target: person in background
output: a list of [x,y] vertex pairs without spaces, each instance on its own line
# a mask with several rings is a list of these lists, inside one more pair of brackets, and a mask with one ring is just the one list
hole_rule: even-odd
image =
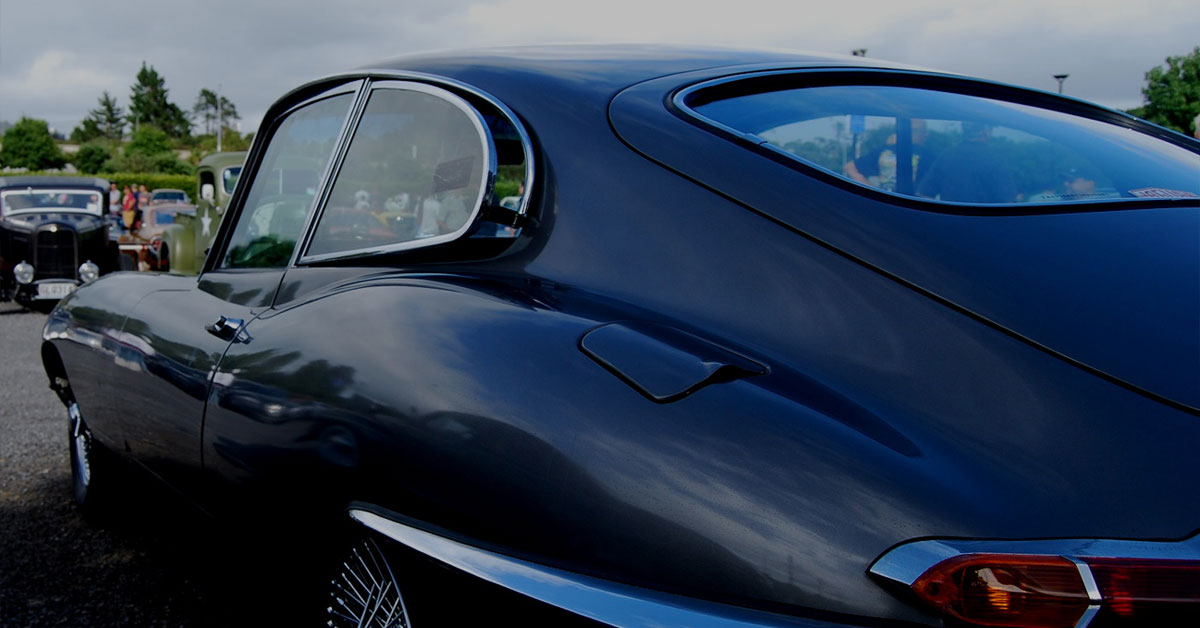
[[151,196],[144,184],[142,184],[138,187],[137,198],[139,212],[149,207],[151,199]]
[[121,205],[122,224],[127,231],[135,230],[138,220],[137,196],[129,185],[126,185],[123,192],[123,199]]
[[116,183],[114,182],[110,184],[108,208],[108,212],[114,213],[118,211],[121,206],[121,200],[122,196],[121,191]]
[[[858,182],[888,191],[896,191],[897,174],[897,158],[896,153],[897,135],[893,133],[886,139],[886,145],[847,162],[843,166],[843,173]],[[914,188],[919,183],[924,172],[923,168],[927,169],[932,159],[927,153],[924,147],[928,134],[926,121],[922,119],[911,119],[912,138],[911,161]]]
[[919,196],[953,202],[988,203],[1012,203],[1018,200],[1017,188],[1008,164],[992,142],[992,126],[983,122],[963,121],[962,142],[941,153],[918,185],[917,192]]

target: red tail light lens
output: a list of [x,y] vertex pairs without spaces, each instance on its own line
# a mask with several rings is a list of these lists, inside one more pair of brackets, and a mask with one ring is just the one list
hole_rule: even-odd
[[1083,558],[1091,570],[1104,599],[1104,610],[1101,622],[1105,625],[1200,625],[1200,561],[1184,560],[1147,560],[1112,558]]
[[1036,628],[1073,628],[1091,603],[1077,564],[1062,557],[1026,555],[965,555],[941,562],[928,570],[913,583],[912,588],[917,595],[946,614],[977,625]]

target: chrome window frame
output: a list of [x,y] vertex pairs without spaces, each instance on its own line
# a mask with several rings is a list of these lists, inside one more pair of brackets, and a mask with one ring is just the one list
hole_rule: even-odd
[[[338,154],[335,168],[330,178],[322,182],[318,211],[311,213],[305,226],[303,243],[296,249],[303,252],[292,263],[297,266],[336,260],[352,259],[433,247],[461,239],[475,228],[483,218],[484,210],[492,201],[499,166],[495,141],[482,113],[459,92],[481,99],[506,117],[520,136],[526,162],[525,193],[516,212],[520,217],[526,215],[533,175],[532,144],[526,131],[514,114],[490,95],[463,84],[438,77],[416,73],[392,72],[368,72],[360,104],[354,113],[354,119]],[[407,90],[438,97],[453,105],[465,114],[475,127],[481,141],[485,160],[478,191],[468,219],[461,228],[447,234],[377,246],[313,255],[309,254],[317,228],[328,204],[328,199],[344,164],[372,93],[377,90]]]

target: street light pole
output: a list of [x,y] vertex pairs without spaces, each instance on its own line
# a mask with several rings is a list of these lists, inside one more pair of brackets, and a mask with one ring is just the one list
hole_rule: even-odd
[[1063,93],[1063,84],[1070,74],[1058,74],[1053,76],[1058,82],[1058,93],[1061,94]]
[[218,114],[217,149],[216,147],[217,152],[222,152],[222,138],[223,116],[223,109],[221,103],[221,96],[220,94],[222,85],[218,84],[217,96]]

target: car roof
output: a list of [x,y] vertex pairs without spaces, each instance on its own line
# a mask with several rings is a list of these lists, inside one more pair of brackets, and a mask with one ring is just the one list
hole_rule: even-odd
[[611,85],[626,85],[666,75],[711,68],[753,65],[774,65],[782,67],[814,67],[821,66],[891,68],[914,68],[861,57],[788,50],[649,44],[602,44],[588,45],[516,46],[411,54],[382,61],[359,69],[426,71],[438,74],[482,73],[497,72],[507,74],[521,72],[556,78],[565,81],[598,81]]
[[205,157],[199,162],[198,167],[207,167],[218,168],[228,166],[242,165],[245,160],[247,155],[247,151],[228,151],[224,152],[212,153]]
[[318,79],[297,87],[278,101],[276,105],[295,102],[313,94],[313,90],[334,80],[367,76],[425,75],[450,79],[484,90],[510,105],[526,96],[537,99],[539,90],[551,87],[571,94],[573,102],[598,101],[607,102],[614,94],[631,85],[667,75],[688,74],[706,70],[713,76],[749,71],[792,68],[797,69],[825,67],[924,70],[916,67],[861,57],[788,50],[652,44],[583,44],[572,45],[519,46],[455,50],[411,54],[387,59]]
[[16,176],[14,177],[0,177],[0,189],[25,187],[42,188],[52,187],[57,188],[101,188],[107,190],[110,186],[109,180],[99,178],[62,176]]

